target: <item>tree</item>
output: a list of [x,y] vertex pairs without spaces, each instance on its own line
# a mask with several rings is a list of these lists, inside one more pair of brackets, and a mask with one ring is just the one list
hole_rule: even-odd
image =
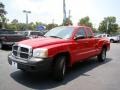
[[17,30],[25,30],[26,26],[26,24],[24,23],[15,22],[18,21],[14,19],[10,24],[9,22],[6,26],[6,29]]
[[92,28],[93,33],[97,33],[98,32],[96,28]]
[[58,26],[58,24],[51,23],[51,24],[46,25],[46,30],[49,30],[53,28]]
[[15,19],[10,23],[14,24],[18,24],[18,20],[16,19]]
[[117,31],[120,35],[120,26]]
[[87,16],[79,20],[78,25],[88,26],[89,27],[93,28],[93,26],[91,22],[90,23],[90,18]]
[[26,24],[24,23],[19,23],[19,30],[25,30],[26,28]]
[[5,7],[3,3],[0,2],[0,18],[1,24],[0,22],[1,26],[0,24],[1,27],[0,28],[5,28],[5,20],[6,22],[5,14],[7,13],[4,8]]
[[32,22],[28,24],[28,29],[31,30],[35,30],[35,24]]
[[15,24],[13,24],[9,23],[8,25],[7,23],[6,29],[15,30],[17,30],[17,28]]
[[10,22],[12,23],[8,23],[6,26],[6,29],[17,30],[21,29],[19,27],[19,23],[17,19],[15,19]]
[[63,23],[64,26],[73,25],[72,20],[69,19],[71,18],[66,18],[66,19]]
[[103,33],[113,34],[117,32],[118,28],[118,24],[116,22],[116,17],[111,16],[109,17],[105,17],[104,19],[100,24],[98,30]]

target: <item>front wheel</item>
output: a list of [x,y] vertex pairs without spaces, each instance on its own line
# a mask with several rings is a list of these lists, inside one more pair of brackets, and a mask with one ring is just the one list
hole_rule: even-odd
[[3,47],[3,45],[1,41],[0,43],[0,49],[4,48]]
[[54,62],[53,73],[53,77],[55,80],[59,80],[59,81],[63,80],[65,75],[66,69],[66,57],[64,56],[58,56],[56,59],[55,64]]
[[106,59],[106,48],[103,48],[101,52],[97,57],[98,57],[98,61],[100,62],[104,62]]

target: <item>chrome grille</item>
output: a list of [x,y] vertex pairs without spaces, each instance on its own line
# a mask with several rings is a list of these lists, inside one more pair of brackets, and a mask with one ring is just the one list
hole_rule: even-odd
[[18,46],[13,46],[14,51],[15,50],[18,50]]
[[16,58],[27,59],[31,58],[32,54],[32,50],[31,47],[23,45],[14,45],[12,49],[12,53]]
[[22,47],[21,46],[20,51],[23,52],[29,53],[29,49],[27,48]]
[[16,57],[17,55],[17,51],[13,51],[13,53]]
[[20,53],[20,57],[23,58],[28,59],[29,58],[29,54],[24,53]]

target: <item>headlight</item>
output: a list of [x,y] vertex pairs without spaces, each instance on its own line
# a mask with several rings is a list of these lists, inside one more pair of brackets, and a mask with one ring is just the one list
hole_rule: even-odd
[[38,49],[34,49],[33,52],[33,57],[38,58],[47,58],[48,56],[48,49],[44,48],[36,48]]

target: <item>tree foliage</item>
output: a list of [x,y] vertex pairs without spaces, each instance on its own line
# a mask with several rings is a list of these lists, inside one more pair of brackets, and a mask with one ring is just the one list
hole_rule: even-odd
[[18,24],[18,20],[16,19],[15,19],[10,23],[14,24]]
[[91,22],[90,23],[90,18],[87,16],[79,20],[78,25],[88,26],[89,27],[93,28],[93,26]]
[[93,32],[96,33],[97,31],[97,29],[93,27],[93,25],[91,21],[90,23],[90,19],[87,15],[86,17],[80,19],[78,23],[79,27],[81,25],[82,26],[86,26],[91,27]]
[[100,24],[98,29],[100,32],[105,33],[112,34],[117,32],[118,28],[118,24],[116,22],[116,17],[111,16],[109,17],[105,17],[104,19]]
[[51,24],[46,25],[46,30],[49,30],[53,28],[58,26],[58,24],[51,23]]
[[64,26],[73,25],[72,20],[69,19],[71,18],[66,18],[65,22],[64,20],[63,23]]
[[[25,30],[26,28],[26,24],[24,23],[18,23],[20,22],[16,19],[15,19],[9,23],[7,23],[6,28],[6,29],[17,30]],[[58,26],[58,24],[50,23],[52,24],[45,24],[41,22],[34,22],[36,23],[32,22],[28,24],[28,30],[36,30],[36,26],[37,27],[41,25],[46,27],[46,30],[49,30],[53,28]]]
[[117,31],[120,35],[120,26]]

